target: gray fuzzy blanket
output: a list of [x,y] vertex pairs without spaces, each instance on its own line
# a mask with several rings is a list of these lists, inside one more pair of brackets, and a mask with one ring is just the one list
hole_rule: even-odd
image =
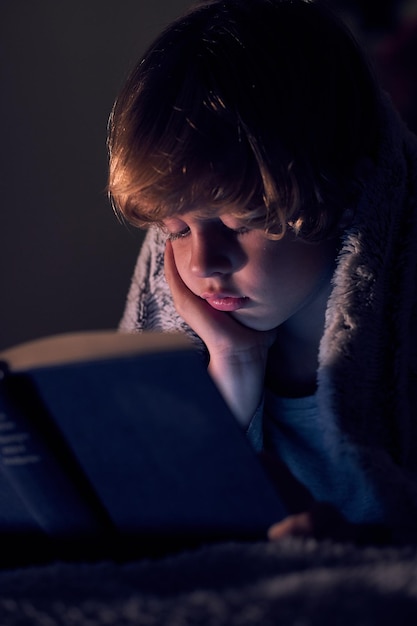
[[238,626],[261,625],[324,626],[417,625],[417,548],[360,548],[310,540],[290,539],[278,544],[257,543],[247,544],[230,543],[208,546],[155,560],[145,560],[122,564],[108,561],[90,564],[60,563],[0,571],[0,626],[134,626]]

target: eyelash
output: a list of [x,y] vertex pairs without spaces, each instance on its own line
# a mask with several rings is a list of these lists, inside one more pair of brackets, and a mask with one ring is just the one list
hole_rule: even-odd
[[243,226],[237,229],[232,229],[234,233],[238,235],[242,235],[246,234],[250,232],[250,228]]
[[[190,230],[188,226],[182,230],[177,232],[172,233],[168,233],[168,240],[172,242],[186,237],[190,234]],[[231,231],[237,235],[242,235],[246,234],[251,230],[247,227],[244,226],[237,229],[233,229],[226,227],[228,231]]]
[[174,241],[185,237],[190,233],[190,229],[187,227],[182,230],[177,232],[171,233],[169,232],[167,237],[169,241],[173,242]]

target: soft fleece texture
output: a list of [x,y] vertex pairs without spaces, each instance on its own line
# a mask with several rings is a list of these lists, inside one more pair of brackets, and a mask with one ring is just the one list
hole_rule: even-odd
[[[380,496],[385,510],[385,520],[391,529],[395,541],[415,541],[417,536],[417,337],[417,138],[404,125],[385,99],[380,110],[381,139],[378,154],[362,175],[361,192],[356,206],[349,208],[353,218],[343,236],[341,249],[333,279],[333,290],[329,300],[325,332],[321,342],[317,397],[320,409],[342,432],[342,436],[357,444],[362,465]],[[159,230],[151,227],[146,237],[139,256],[120,329],[126,332],[139,332],[145,330],[182,331],[190,334],[198,344],[198,339],[176,313],[163,271],[164,234]]]
[[[145,559],[126,564],[108,561],[74,564],[58,563],[0,571],[0,625],[5,626],[348,626],[414,626],[417,622],[417,547],[363,548],[322,541],[289,539],[277,544],[218,544],[154,560]],[[363,194],[352,227],[347,231],[334,280],[334,290],[329,305],[327,326],[320,351],[319,392],[321,407],[362,447],[364,463],[384,488],[388,509],[400,508],[400,519],[409,514],[408,535],[400,524],[402,540],[416,540],[415,490],[416,440],[415,429],[417,383],[415,274],[417,253],[416,218],[416,141],[389,112],[389,122],[377,166]],[[163,237],[151,230],[140,255],[121,328],[129,333],[146,329],[190,332],[176,314],[163,276]]]
[[395,624],[413,626],[417,623],[417,562],[415,549],[360,549],[349,546],[293,539],[279,544],[221,544],[158,560],[119,564],[108,561],[95,564],[52,564],[47,566],[0,572],[0,625],[5,626],[291,626],[391,626]]

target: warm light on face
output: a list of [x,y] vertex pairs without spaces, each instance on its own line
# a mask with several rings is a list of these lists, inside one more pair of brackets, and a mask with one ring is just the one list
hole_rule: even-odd
[[261,229],[251,229],[243,225],[232,213],[225,213],[211,219],[203,218],[197,213],[193,212],[163,221],[169,237],[172,242],[175,261],[182,280],[193,293],[206,299],[214,307],[228,312],[244,325],[259,330],[268,330],[278,327],[307,306],[328,279],[334,262],[335,252],[335,242],[324,242],[320,244],[309,244],[299,240],[290,231],[281,240],[271,240]]

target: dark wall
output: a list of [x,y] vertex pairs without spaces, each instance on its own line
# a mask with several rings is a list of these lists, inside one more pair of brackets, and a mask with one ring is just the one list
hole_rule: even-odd
[[141,234],[120,224],[112,212],[105,193],[107,162],[105,141],[107,119],[113,101],[127,73],[146,46],[164,25],[189,5],[187,0],[11,0],[0,0],[0,71],[1,89],[0,108],[1,138],[0,163],[0,349],[16,343],[48,334],[84,329],[116,327],[121,315],[134,263],[141,240]]
[[[75,330],[116,327],[121,315],[135,260],[142,238],[140,233],[121,225],[113,214],[105,193],[107,162],[105,142],[108,115],[115,97],[128,71],[162,27],[189,5],[190,0],[0,0],[0,142],[0,349],[19,342],[44,335]],[[377,24],[369,16],[380,16],[379,11],[364,13],[364,7],[370,5],[352,0],[332,0],[375,46],[375,31],[379,40],[387,31],[398,40],[394,56],[392,43],[388,41],[390,53],[380,56],[388,89],[393,85],[394,102],[399,72],[409,54],[403,44],[402,29],[396,27],[401,7],[417,8],[417,0],[384,0],[383,6],[395,6],[398,17],[392,26]],[[414,86],[411,110],[416,112],[415,63],[405,82]]]

